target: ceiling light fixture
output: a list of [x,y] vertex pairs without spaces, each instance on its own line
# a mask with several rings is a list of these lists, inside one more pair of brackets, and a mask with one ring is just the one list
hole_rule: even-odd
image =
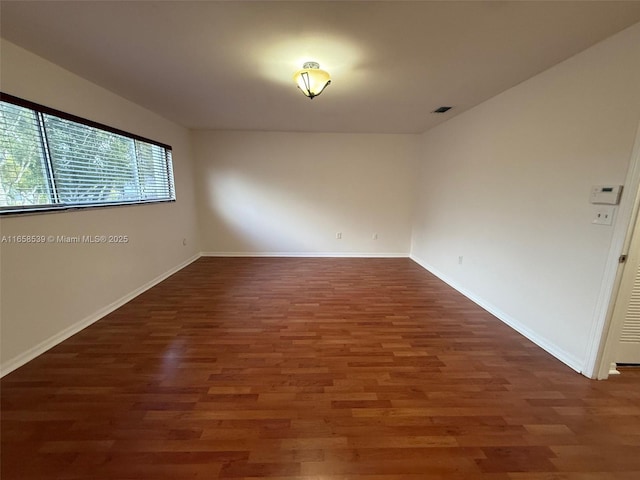
[[294,80],[303,94],[311,99],[321,94],[327,85],[331,84],[331,81],[329,73],[320,69],[318,62],[306,62],[301,70],[297,71],[294,75]]

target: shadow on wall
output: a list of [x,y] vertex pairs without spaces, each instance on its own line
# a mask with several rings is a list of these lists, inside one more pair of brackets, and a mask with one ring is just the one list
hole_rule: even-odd
[[[337,247],[335,233],[345,226],[354,224],[347,210],[336,211],[326,197],[331,195],[330,190],[320,191],[316,188],[305,190],[303,184],[294,192],[285,184],[275,184],[272,177],[267,181],[252,178],[240,172],[226,171],[210,172],[206,180],[207,204],[205,235],[210,234],[205,246],[214,243],[217,251],[236,252],[290,252],[335,251]],[[348,249],[349,241],[340,246]]]

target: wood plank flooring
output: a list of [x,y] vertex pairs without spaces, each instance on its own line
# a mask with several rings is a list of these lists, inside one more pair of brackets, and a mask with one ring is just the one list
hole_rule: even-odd
[[3,379],[1,383],[2,426],[1,475],[2,480],[61,479],[228,479],[317,480],[368,479],[599,480],[640,478],[640,371],[629,370],[605,382],[591,381],[572,371],[408,259],[203,258]]

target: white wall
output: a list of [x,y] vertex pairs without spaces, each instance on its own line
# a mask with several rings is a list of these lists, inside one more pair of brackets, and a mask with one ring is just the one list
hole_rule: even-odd
[[422,166],[412,242],[412,257],[578,370],[584,371],[590,332],[597,320],[596,305],[614,227],[591,225],[597,207],[588,202],[591,185],[624,183],[640,115],[640,25],[636,25],[424,134],[419,153]]
[[[197,171],[199,197],[198,201],[203,251],[215,253],[257,254],[408,255],[411,235],[411,209],[414,202],[413,183],[416,135],[383,135],[258,132],[222,132],[198,131],[193,134]],[[336,232],[342,232],[342,240],[336,239]],[[378,240],[371,239],[374,233],[378,234]]]
[[[114,303],[189,260],[200,251],[194,202],[192,165],[189,131],[10,43],[3,40],[1,46],[1,87],[4,92],[172,145],[177,197],[176,203],[93,209],[89,210],[2,218],[0,222],[0,235],[128,235],[130,241],[124,245],[58,244],[32,245],[0,244],[2,298],[1,303],[1,360],[3,374],[19,365],[79,328],[96,319]],[[183,238],[187,238],[187,245],[183,247]]]

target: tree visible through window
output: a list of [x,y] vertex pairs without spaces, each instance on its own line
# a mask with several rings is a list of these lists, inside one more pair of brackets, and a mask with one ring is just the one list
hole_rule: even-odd
[[45,156],[40,138],[37,134],[37,121],[36,112],[20,107],[2,102],[0,110],[0,179],[0,206],[35,205],[42,205],[51,203],[50,189],[47,179]]
[[171,159],[171,147],[150,141],[143,138],[30,103],[4,94],[0,106],[0,213],[12,213],[37,210],[54,210],[75,207],[171,201],[175,199]]

